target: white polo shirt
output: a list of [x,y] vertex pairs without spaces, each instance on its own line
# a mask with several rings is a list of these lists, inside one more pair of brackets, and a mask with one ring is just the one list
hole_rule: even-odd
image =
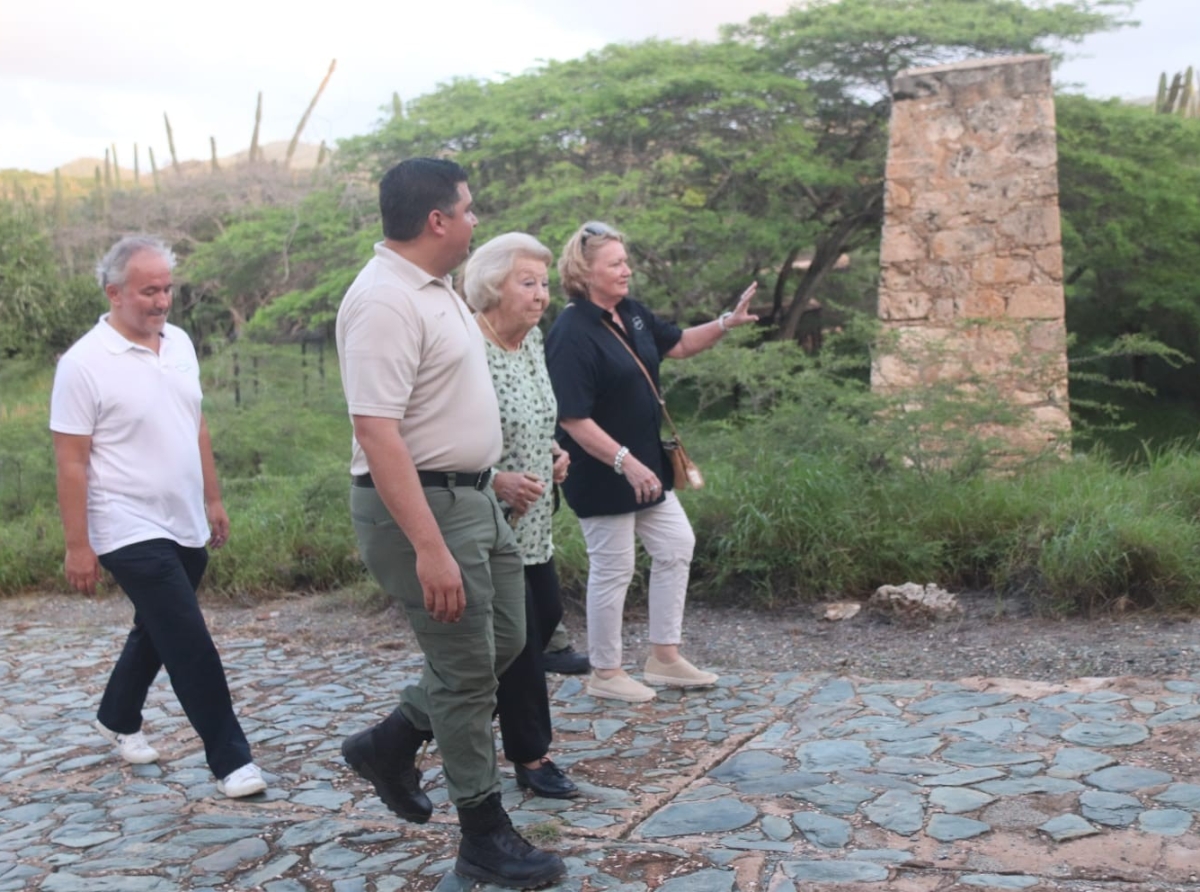
[[202,396],[197,358],[191,341],[183,330],[167,323],[163,331],[158,353],[129,341],[107,323],[107,314],[64,354],[57,365],[51,400],[50,429],[57,433],[91,436],[91,452],[87,472],[88,533],[93,550],[101,555],[138,542],[165,537],[187,547],[202,547],[210,536],[203,498],[203,480],[199,447]]

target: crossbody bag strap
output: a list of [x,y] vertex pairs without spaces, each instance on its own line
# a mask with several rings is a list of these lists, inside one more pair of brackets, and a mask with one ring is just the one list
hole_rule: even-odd
[[678,441],[679,435],[665,403],[647,369],[641,359],[611,322],[605,321],[605,325],[633,358],[642,372],[651,388],[656,399],[660,405],[674,437]]

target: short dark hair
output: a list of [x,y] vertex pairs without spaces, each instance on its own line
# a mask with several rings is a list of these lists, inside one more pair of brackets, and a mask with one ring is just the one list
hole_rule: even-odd
[[400,162],[385,173],[379,184],[379,196],[383,233],[386,238],[397,241],[412,241],[420,235],[430,212],[436,209],[451,216],[459,199],[458,184],[468,180],[466,170],[455,162],[444,159],[417,157]]

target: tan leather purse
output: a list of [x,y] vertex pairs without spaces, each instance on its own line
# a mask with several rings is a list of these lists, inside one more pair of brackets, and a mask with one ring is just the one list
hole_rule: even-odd
[[662,440],[662,447],[670,462],[673,474],[673,486],[676,490],[704,488],[705,483],[703,475],[698,467],[689,457],[663,399],[642,361],[620,333],[610,323],[606,323],[609,329],[635,360],[645,377],[661,407],[672,433],[672,438]]

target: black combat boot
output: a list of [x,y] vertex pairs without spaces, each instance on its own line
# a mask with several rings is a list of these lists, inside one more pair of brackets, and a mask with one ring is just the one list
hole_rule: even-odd
[[415,756],[423,744],[432,738],[432,734],[417,730],[397,707],[384,721],[366,730],[347,737],[342,744],[341,751],[346,762],[358,775],[372,783],[378,796],[393,813],[410,822],[422,824],[428,821],[432,813],[432,804],[421,788],[421,773],[415,766]]
[[535,848],[514,829],[508,815],[502,807],[500,793],[493,793],[476,807],[459,807],[458,812],[463,836],[454,870],[460,875],[477,881],[515,889],[537,889],[557,881],[566,875],[566,867],[559,855]]

